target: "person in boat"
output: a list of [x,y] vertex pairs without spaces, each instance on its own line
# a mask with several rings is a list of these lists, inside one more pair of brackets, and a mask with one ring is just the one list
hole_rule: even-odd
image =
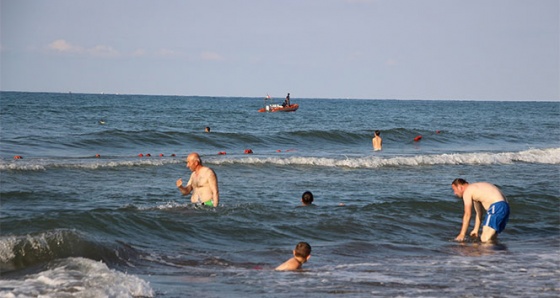
[[186,160],[187,167],[192,171],[190,178],[186,186],[183,186],[183,182],[181,178],[176,181],[176,186],[183,195],[189,195],[192,191],[191,202],[195,204],[200,204],[217,207],[219,203],[219,197],[218,180],[215,172],[211,169],[202,165],[202,162],[198,153],[194,152],[189,154]]
[[289,107],[290,105],[290,93],[288,93],[284,102],[283,106],[285,107]]
[[306,242],[299,242],[296,246],[293,252],[294,257],[288,260],[282,264],[278,266],[275,270],[280,271],[291,271],[301,269],[303,264],[306,263],[311,256],[311,246]]

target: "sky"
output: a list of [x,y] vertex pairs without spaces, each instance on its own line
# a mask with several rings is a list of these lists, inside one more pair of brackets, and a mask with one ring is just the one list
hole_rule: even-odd
[[0,91],[99,93],[202,96],[265,97],[283,98],[290,91],[292,99],[311,98],[543,101],[560,101],[560,0],[491,0],[180,0],[0,0]]

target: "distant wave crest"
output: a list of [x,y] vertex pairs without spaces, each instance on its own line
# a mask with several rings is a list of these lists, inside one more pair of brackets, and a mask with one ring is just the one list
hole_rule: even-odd
[[[560,164],[560,148],[552,148],[548,149],[533,149],[517,152],[482,152],[403,156],[373,156],[351,157],[344,156],[338,157],[306,157],[302,156],[280,157],[260,156],[256,155],[250,156],[225,156],[205,158],[206,164],[254,164],[297,165],[332,167],[365,168],[395,167],[402,166],[456,165],[479,165],[502,164],[511,164],[516,162],[542,164]],[[147,158],[138,160],[130,159],[122,160],[116,159],[102,160],[96,159],[54,160],[22,160],[12,161],[0,160],[0,171],[16,170],[25,171],[42,171],[52,168],[74,168],[94,170],[98,169],[143,166],[161,166],[169,164],[179,164],[185,162],[180,158]]]
[[463,153],[431,155],[400,156],[384,158],[375,156],[361,157],[329,158],[309,157],[295,157],[285,158],[269,157],[265,158],[253,157],[217,161],[218,164],[236,163],[247,164],[266,164],[289,165],[302,165],[332,167],[365,168],[395,167],[402,166],[450,165],[478,165],[501,164],[511,164],[517,162],[547,164],[560,164],[560,148],[555,148],[551,149],[534,149],[518,152],[488,153]]
[[100,159],[70,159],[66,160],[60,159],[38,159],[34,160],[30,159],[26,160],[8,161],[0,161],[0,171],[14,170],[27,171],[44,171],[50,168],[67,168],[88,169],[92,170],[108,168],[130,167],[141,166],[161,166],[166,164],[183,163],[183,160],[179,158],[168,158],[164,159],[158,158],[147,158],[143,159],[127,159],[123,160],[115,159],[106,160]]

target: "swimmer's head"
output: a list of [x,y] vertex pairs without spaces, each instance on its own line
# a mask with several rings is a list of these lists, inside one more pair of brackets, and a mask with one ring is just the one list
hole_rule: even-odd
[[302,202],[304,205],[308,205],[312,204],[313,200],[314,200],[313,195],[310,191],[307,191],[303,193],[302,198]]
[[311,255],[311,246],[306,242],[299,242],[296,246],[293,252],[294,256],[295,257],[300,259],[304,263],[308,260]]

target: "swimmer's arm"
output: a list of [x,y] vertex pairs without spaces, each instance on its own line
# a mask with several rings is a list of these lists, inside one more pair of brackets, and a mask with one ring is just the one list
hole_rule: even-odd
[[213,206],[216,207],[218,206],[219,202],[219,192],[217,176],[213,170],[211,170],[211,173],[209,177],[209,181],[210,189],[212,194],[212,198]]
[[182,186],[183,183],[181,178],[176,181],[176,185],[182,194],[183,195],[188,195],[193,189],[191,182],[192,176],[191,178],[187,184],[187,186]]
[[472,200],[471,198],[464,195],[464,213],[462,221],[462,225],[461,230],[459,234],[455,239],[457,241],[464,241],[470,223],[470,219],[472,214]]
[[483,215],[482,208],[482,204],[479,202],[474,202],[474,207],[476,212],[475,223],[474,227],[470,234],[471,237],[478,237],[478,234],[482,220]]

